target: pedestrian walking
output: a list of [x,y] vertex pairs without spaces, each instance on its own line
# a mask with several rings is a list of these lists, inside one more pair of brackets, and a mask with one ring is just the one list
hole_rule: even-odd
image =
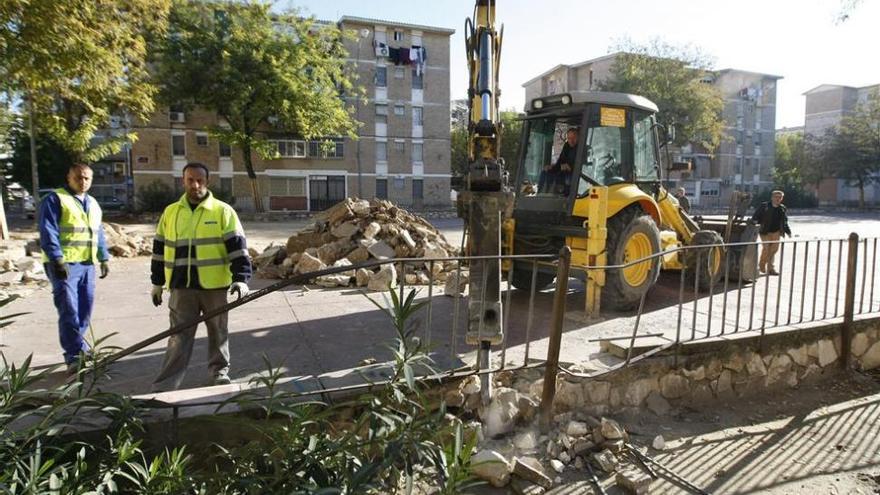
[[[237,215],[231,206],[215,198],[207,187],[209,172],[206,166],[200,163],[188,163],[183,170],[184,195],[178,201],[166,207],[159,221],[153,245],[153,256],[151,264],[152,300],[155,307],[162,304],[163,288],[169,290],[170,325],[175,326],[196,319],[205,313],[225,305],[227,292],[243,297],[249,292],[247,284],[252,272],[245,236]],[[177,390],[184,378],[192,352],[197,325],[193,325],[169,337],[163,365],[153,384],[154,391]],[[208,347],[208,366],[211,377],[210,385],[229,384],[230,355],[228,337],[228,316],[226,312],[206,320]]]
[[684,187],[679,187],[676,191],[675,196],[678,202],[680,207],[688,214],[690,209],[690,204],[688,199],[686,195],[686,191]]
[[779,275],[774,266],[774,259],[779,247],[778,241],[785,235],[792,236],[788,223],[786,208],[782,202],[784,198],[784,192],[780,190],[774,190],[771,194],[771,201],[762,203],[756,210],[752,217],[752,222],[760,225],[759,233],[762,241],[770,243],[763,244],[759,264],[760,273],[766,273],[770,275]]
[[102,211],[97,201],[87,193],[92,183],[93,171],[87,164],[77,163],[70,167],[66,176],[66,185],[49,193],[40,203],[39,224],[40,243],[45,270],[52,287],[53,301],[58,314],[59,338],[68,374],[73,376],[78,371],[82,355],[90,353],[90,347],[84,337],[89,328],[95,295],[95,266],[100,265],[100,278],[105,278],[109,273],[109,256],[102,224]]

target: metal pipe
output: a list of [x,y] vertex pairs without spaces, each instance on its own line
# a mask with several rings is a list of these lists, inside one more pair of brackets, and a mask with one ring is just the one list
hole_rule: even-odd
[[546,362],[541,405],[541,427],[546,432],[550,428],[556,389],[556,382],[559,365],[559,356],[561,345],[561,340],[565,309],[571,256],[571,250],[567,245],[561,249],[558,264],[556,289],[554,295],[551,333],[549,339],[548,354]]
[[846,285],[844,315],[844,320],[841,331],[842,335],[842,343],[841,347],[843,355],[842,364],[845,370],[851,369],[852,361],[851,345],[852,343],[852,327],[854,311],[855,285],[859,238],[858,234],[852,232],[848,239],[848,252],[846,277]]
[[625,362],[627,365],[630,363],[632,356],[632,352],[634,345],[639,326],[641,316],[643,311],[644,303],[646,296],[647,292],[643,292],[642,296],[641,296],[635,323],[633,329],[633,331],[628,348],[627,355]]
[[[512,290],[512,274],[513,264],[511,261],[507,276],[507,289],[503,311],[502,334],[501,368],[506,368],[506,354],[508,342],[509,328],[510,303]],[[499,258],[499,274],[502,268]],[[526,365],[525,361],[522,365]]]

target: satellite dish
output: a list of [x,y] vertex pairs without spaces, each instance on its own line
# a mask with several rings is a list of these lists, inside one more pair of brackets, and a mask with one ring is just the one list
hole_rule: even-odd
[[362,37],[366,37],[370,34],[370,30],[366,28],[364,28],[360,30],[360,36]]

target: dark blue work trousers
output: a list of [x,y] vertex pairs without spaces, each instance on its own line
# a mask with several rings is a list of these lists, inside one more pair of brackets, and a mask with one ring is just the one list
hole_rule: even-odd
[[59,316],[58,324],[60,344],[63,350],[65,363],[69,364],[74,363],[81,352],[85,353],[89,352],[89,346],[84,337],[86,332],[89,328],[95,293],[95,266],[91,263],[68,263],[68,277],[64,279],[58,279],[55,274],[54,267],[50,264],[44,265],[53,289],[53,300]]

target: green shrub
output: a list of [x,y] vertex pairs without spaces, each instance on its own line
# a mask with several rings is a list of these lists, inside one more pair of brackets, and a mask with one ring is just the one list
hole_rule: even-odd
[[138,210],[146,212],[162,212],[165,207],[179,199],[173,188],[164,182],[155,179],[154,181],[138,189],[136,196]]
[[783,203],[789,208],[814,208],[818,206],[818,200],[814,195],[798,185],[790,185],[764,189],[752,198],[752,207],[758,207],[761,203],[770,201],[772,190],[778,189],[784,191],[784,196]]

